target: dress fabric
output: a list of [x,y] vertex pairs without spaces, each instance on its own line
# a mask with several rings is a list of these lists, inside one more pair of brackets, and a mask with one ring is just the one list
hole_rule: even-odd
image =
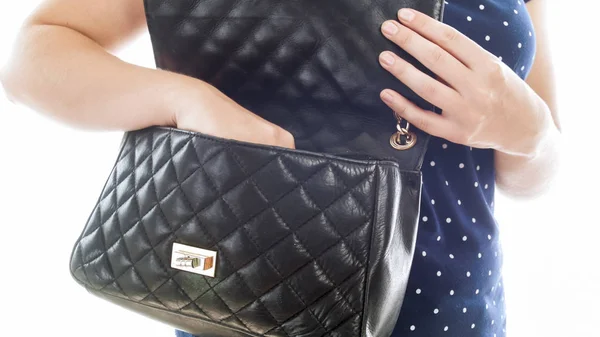
[[[452,143],[440,138],[432,137],[428,147],[423,168],[423,189],[420,225],[417,237],[417,246],[406,295],[398,321],[391,337],[438,337],[442,336],[471,337],[503,337],[506,333],[506,323],[505,300],[502,281],[502,251],[500,243],[498,225],[494,217],[494,181],[495,175],[493,150],[472,148]],[[524,0],[449,0],[445,2],[444,22],[466,35],[498,58],[524,79],[530,71],[535,52],[535,33]],[[187,333],[176,330],[176,337],[194,337]]]

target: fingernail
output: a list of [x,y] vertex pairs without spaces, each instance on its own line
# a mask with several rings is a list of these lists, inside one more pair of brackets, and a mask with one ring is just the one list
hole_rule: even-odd
[[387,103],[392,103],[394,99],[392,95],[390,93],[386,92],[384,92],[381,97],[382,97],[383,101],[385,101]]
[[398,27],[394,24],[388,21],[384,23],[382,28],[385,34],[392,35],[398,32]]
[[413,11],[409,9],[404,8],[399,10],[399,16],[402,20],[407,21],[411,21],[415,16],[414,12]]
[[390,66],[394,64],[395,60],[393,56],[388,52],[383,52],[380,57],[382,62],[385,64]]

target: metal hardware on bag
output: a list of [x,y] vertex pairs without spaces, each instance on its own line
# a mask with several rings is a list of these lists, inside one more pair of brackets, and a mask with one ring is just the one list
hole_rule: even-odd
[[216,258],[217,252],[200,248],[185,245],[177,243],[173,243],[171,265],[172,268],[193,273],[211,277],[215,277]]
[[406,127],[402,127],[401,123],[402,123],[403,119],[396,114],[396,117],[398,121],[397,126],[396,125],[397,131],[390,138],[390,144],[394,149],[399,150],[406,150],[412,148],[416,144],[417,136],[414,132],[410,131],[409,132],[410,124],[407,120],[406,123]]

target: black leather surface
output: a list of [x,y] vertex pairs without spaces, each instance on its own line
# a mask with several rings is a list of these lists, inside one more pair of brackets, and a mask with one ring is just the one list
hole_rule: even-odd
[[421,132],[417,145],[411,150],[398,152],[389,146],[389,138],[395,131],[396,120],[392,112],[379,98],[379,92],[386,87],[394,89],[425,108],[434,110],[433,106],[425,102],[379,65],[378,54],[385,50],[391,50],[417,65],[426,73],[430,72],[381,34],[380,26],[387,19],[396,19],[397,10],[403,7],[414,8],[441,20],[443,0],[299,0],[288,1],[266,0],[239,1],[235,0],[145,0],[148,25],[158,67],[202,79],[220,89],[227,95],[253,112],[285,128],[293,134],[298,148],[318,152],[367,155],[376,158],[396,158],[403,169],[413,170],[420,168],[427,143],[427,136]]
[[[404,294],[415,241],[421,182],[420,171],[400,171],[397,163],[389,161],[360,161],[225,140],[170,128],[150,128],[126,134],[120,155],[82,234],[73,250],[71,270],[75,279],[95,294],[190,332],[204,336],[388,336],[392,329]],[[171,248],[174,242],[218,251],[215,279],[170,268]]]
[[[393,330],[406,288],[416,238],[421,188],[420,169],[428,137],[421,133],[415,147],[404,152],[391,149],[388,138],[396,131],[394,114],[379,99],[380,89],[393,88],[427,109],[434,109],[417,97],[378,64],[378,53],[387,49],[415,62],[380,34],[382,21],[395,18],[399,7],[413,7],[441,20],[443,0],[358,1],[354,0],[303,1],[247,0],[145,0],[148,24],[158,67],[206,80],[249,109],[295,134],[297,151],[225,140],[176,129],[156,127],[125,133],[119,157],[73,251],[70,268],[74,278],[94,294],[142,314],[203,337],[298,336],[388,337]],[[215,279],[170,268],[171,249],[174,242],[218,251]]]

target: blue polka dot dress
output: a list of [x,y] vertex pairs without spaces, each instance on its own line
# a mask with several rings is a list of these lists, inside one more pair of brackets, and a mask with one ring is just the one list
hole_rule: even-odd
[[[432,136],[423,168],[423,190],[422,211],[417,241],[417,248],[405,300],[393,337],[438,337],[442,336],[471,337],[503,337],[506,332],[506,316],[501,267],[502,263],[502,252],[498,235],[498,226],[494,217],[494,150],[472,148],[452,143]],[[506,64],[524,79],[531,68],[535,51],[535,38],[532,23],[523,0],[446,0],[444,22],[455,28],[479,44]]]
[[[452,143],[432,136],[423,167],[423,181],[422,214],[417,241],[417,246],[406,296],[401,313],[392,337],[438,337],[442,336],[463,337],[505,337],[506,317],[501,269],[502,253],[498,237],[498,226],[493,215],[494,205],[494,155],[492,150],[476,149]],[[532,24],[523,0],[448,0],[445,5],[444,22],[455,28],[479,44],[513,69],[520,77],[525,78],[532,65],[535,49],[535,38]],[[176,331],[177,337],[193,337],[181,331]]]

